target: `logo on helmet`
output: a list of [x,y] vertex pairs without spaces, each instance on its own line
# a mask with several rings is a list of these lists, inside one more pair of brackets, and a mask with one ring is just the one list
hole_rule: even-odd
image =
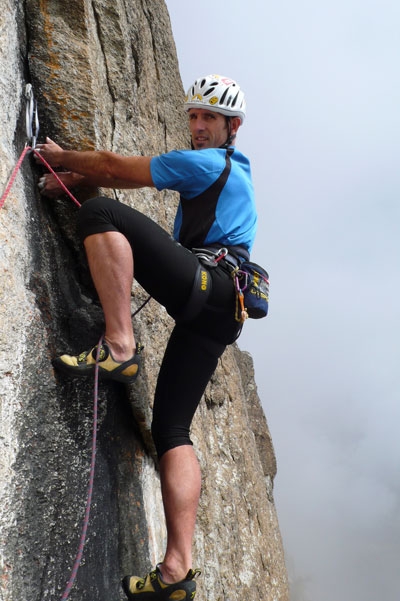
[[218,101],[218,97],[217,96],[213,96],[209,101],[209,102],[211,105],[215,105]]

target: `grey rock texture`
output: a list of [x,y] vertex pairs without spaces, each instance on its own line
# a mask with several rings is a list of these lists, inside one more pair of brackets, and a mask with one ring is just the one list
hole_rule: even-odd
[[[75,231],[76,207],[66,196],[53,202],[39,197],[36,184],[42,169],[27,155],[0,213],[0,597],[2,601],[61,599],[76,555],[85,509],[90,460],[93,414],[93,382],[60,380],[51,368],[51,357],[64,350],[79,351],[98,340],[102,330],[102,314]],[[167,9],[162,0],[39,0],[3,0],[0,16],[0,178],[1,193],[25,145],[25,84],[31,81],[38,102],[42,141],[45,133],[66,148],[94,149],[103,148],[126,154],[155,154],[189,144],[182,109],[183,93]],[[255,386],[251,357],[233,345],[224,355],[196,415],[192,434],[203,470],[203,486],[195,544],[195,562],[202,570],[197,599],[207,601],[288,601],[288,588],[283,552],[272,491],[276,467],[271,439]],[[144,573],[162,558],[165,536],[157,468],[149,432],[152,400],[159,365],[172,322],[162,307],[152,301],[133,319],[138,338],[145,344],[144,365],[140,380],[130,390],[116,383],[100,384],[97,453],[92,507],[83,560],[69,598],[84,601],[107,601],[124,598],[118,582],[125,573]],[[165,227],[170,229],[177,201],[175,194],[147,190],[107,192],[147,213]],[[148,297],[135,285],[132,292],[133,311]],[[80,203],[95,194],[96,190],[76,191]]]

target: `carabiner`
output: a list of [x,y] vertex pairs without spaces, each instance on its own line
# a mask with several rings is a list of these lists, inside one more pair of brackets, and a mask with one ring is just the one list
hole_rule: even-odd
[[38,114],[37,105],[36,101],[34,97],[32,85],[28,83],[25,88],[26,108],[26,128],[27,142],[33,150],[36,146],[36,142],[39,132],[39,121]]
[[222,249],[221,247],[215,255],[215,262],[217,263],[221,260],[225,258],[228,254],[228,249],[224,247]]

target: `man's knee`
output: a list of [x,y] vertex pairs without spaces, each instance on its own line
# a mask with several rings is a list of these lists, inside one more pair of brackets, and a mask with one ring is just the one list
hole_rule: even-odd
[[159,459],[166,452],[176,447],[184,445],[191,445],[193,444],[190,438],[190,433],[189,429],[181,426],[171,425],[160,423],[153,419],[151,430],[154,443],[157,453]]
[[114,208],[118,202],[114,199],[104,196],[92,198],[83,203],[78,213],[78,217],[77,221],[78,225],[78,232],[82,242],[87,236],[98,233],[102,233],[106,231],[118,231],[113,222],[113,218],[112,216]]

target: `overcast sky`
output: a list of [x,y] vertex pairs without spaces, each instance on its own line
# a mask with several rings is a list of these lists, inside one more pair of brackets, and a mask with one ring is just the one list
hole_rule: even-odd
[[278,462],[275,498],[292,586],[292,601],[399,601],[400,597],[400,366],[400,0],[254,0],[249,2],[204,0],[200,3],[167,0],[185,89],[199,76],[217,72],[237,80],[247,96],[248,117],[238,136],[237,146],[251,158],[259,215],[259,233],[252,259],[269,269],[271,282],[270,316],[264,321],[248,321],[238,345],[253,354],[258,390],[270,427]]

